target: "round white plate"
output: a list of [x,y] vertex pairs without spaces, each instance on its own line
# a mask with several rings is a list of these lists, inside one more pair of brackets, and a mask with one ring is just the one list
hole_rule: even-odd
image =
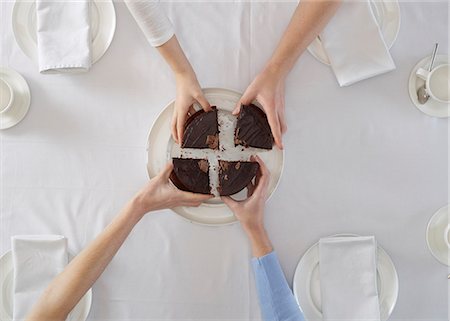
[[[293,286],[294,294],[300,307],[308,321],[322,321],[321,299],[320,286],[319,261],[319,245],[317,243],[310,247],[300,260],[296,269],[293,282]],[[377,267],[377,275],[381,320],[386,321],[391,314],[396,304],[398,293],[398,276],[394,265],[391,259],[385,251],[379,246],[377,246],[377,254],[378,258]],[[335,236],[344,236],[351,237],[358,236],[353,234],[333,235]]]
[[[172,140],[170,129],[170,125],[175,101],[171,101],[161,112],[152,126],[148,136],[148,143],[147,147],[148,157],[147,169],[150,178],[155,177],[173,157],[179,157],[180,147]],[[225,204],[217,197],[204,203],[198,207],[180,207],[172,209],[178,214],[192,222],[208,225],[220,225],[234,223],[236,219],[233,214]],[[265,151],[254,149],[249,149],[245,151],[239,151],[241,160],[245,160],[250,154],[258,154],[263,160],[267,166],[271,174],[269,186],[269,195],[272,195],[280,180],[283,168],[284,160],[284,152],[275,147],[270,151]],[[237,92],[225,89],[215,88],[205,88],[203,91],[210,104],[218,107],[220,113],[229,114],[234,108],[242,95]],[[234,198],[243,198],[245,194],[245,189],[234,196]],[[233,131],[232,125],[230,122],[228,130]],[[224,125],[222,125],[221,136],[225,131]],[[192,151],[192,155],[195,155],[196,151]],[[238,148],[235,148],[235,156],[236,154]]]
[[14,92],[14,104],[4,113],[0,115],[0,129],[6,129],[12,127],[18,123],[24,118],[27,113],[29,109],[31,99],[30,90],[26,81],[19,73],[12,69],[3,67],[0,67],[0,78],[6,81],[10,85]]
[[[91,18],[92,59],[93,64],[99,60],[107,50],[113,38],[116,25],[116,17],[113,2],[110,0],[93,0],[91,6],[90,12]],[[36,22],[36,8],[35,1],[23,0],[16,0],[13,10],[12,19],[13,32],[16,40],[19,46],[26,55],[37,64],[38,61]]]
[[448,205],[438,210],[432,217],[429,222],[427,227],[426,236],[427,242],[429,249],[434,257],[440,262],[445,265],[450,266],[450,251],[447,246],[445,242],[445,234],[444,236],[445,229],[449,226],[450,222],[450,212],[449,205]]
[[[381,29],[385,42],[389,49],[392,47],[396,39],[400,28],[401,20],[400,9],[398,0],[370,0],[371,6],[375,17]],[[316,59],[325,64],[330,65],[330,62],[319,36],[308,46],[308,50]]]
[[[445,118],[450,116],[450,104],[439,102],[431,98],[424,104],[420,104],[418,100],[417,93],[417,89],[424,84],[425,81],[418,77],[417,77],[416,73],[419,68],[423,68],[427,69],[431,60],[431,56],[429,56],[424,58],[415,65],[411,72],[408,83],[408,87],[409,93],[411,100],[416,107],[421,111],[426,114],[434,117]],[[449,57],[446,55],[438,55],[435,57],[434,68],[442,64],[449,63]]]
[[[0,315],[0,319],[3,321],[12,321],[13,303],[13,269],[12,252],[8,250],[4,255],[0,257],[0,280],[1,290]],[[75,307],[68,316],[67,321],[85,321],[90,311],[92,299],[92,290],[90,289]],[[74,256],[70,255],[68,256],[71,258]]]

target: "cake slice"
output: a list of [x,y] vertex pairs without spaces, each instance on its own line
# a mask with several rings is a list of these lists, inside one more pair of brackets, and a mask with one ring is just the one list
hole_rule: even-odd
[[181,146],[182,148],[211,149],[219,149],[219,133],[217,109],[214,105],[211,111],[206,112],[202,109],[198,111],[188,118],[186,122]]
[[241,145],[245,147],[251,147],[271,150],[274,142],[274,139],[266,115],[263,110],[255,105],[251,104],[249,105],[242,105],[238,117],[235,132],[235,146]]
[[186,191],[197,193],[206,194],[210,194],[211,192],[209,174],[209,164],[208,160],[204,159],[191,159],[173,158],[173,170],[171,174],[170,178],[174,185],[181,190]]
[[232,195],[237,193],[243,189],[248,186],[248,185],[256,175],[260,165],[256,162],[236,161],[229,161],[219,160],[219,183],[218,190],[221,196],[225,196]]

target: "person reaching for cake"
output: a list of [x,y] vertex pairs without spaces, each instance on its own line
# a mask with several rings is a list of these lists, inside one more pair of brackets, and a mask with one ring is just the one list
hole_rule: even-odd
[[64,270],[52,280],[25,318],[26,321],[65,321],[69,314],[100,276],[112,260],[137,223],[149,212],[181,206],[196,207],[213,196],[182,191],[173,186],[169,180],[173,168],[173,164],[169,164],[128,202],[122,210],[102,232],[66,266]]
[[[298,5],[278,45],[260,73],[254,79],[245,91],[233,113],[237,116],[241,105],[248,105],[255,100],[260,103],[267,115],[274,138],[276,147],[283,149],[282,136],[287,130],[285,115],[285,81],[288,74],[307,47],[319,34],[337,10],[342,0],[302,0]],[[210,110],[210,105],[202,91],[193,69],[186,57],[174,33],[172,25],[160,8],[157,1],[124,0],[130,11],[152,46],[156,47],[169,65],[175,74],[177,92],[175,102],[175,108],[171,124],[172,135],[175,141],[181,144],[184,126],[188,113],[192,109],[192,105],[195,101],[206,111]]]
[[185,122],[189,113],[194,111],[192,105],[196,102],[206,111],[210,111],[211,107],[204,95],[195,73],[192,67],[184,53],[174,33],[173,26],[161,9],[157,1],[125,0],[126,5],[151,45],[157,48],[159,52],[173,71],[176,83],[176,95],[174,112],[172,117],[171,126],[172,138],[181,145]]
[[276,147],[283,149],[282,136],[287,130],[287,126],[285,116],[285,81],[288,74],[293,67],[300,56],[308,46],[319,34],[337,10],[342,0],[302,0],[298,5],[278,45],[270,58],[266,63],[262,70],[254,79],[247,88],[233,112],[236,116],[239,113],[241,105],[249,105],[254,99],[260,103],[267,115],[268,119],[274,138]]
[[259,163],[259,170],[254,183],[251,183],[248,187],[248,199],[241,201],[236,201],[228,196],[223,196],[222,200],[231,210],[239,221],[243,230],[248,238],[252,249],[253,258],[252,263],[260,305],[262,316],[265,321],[304,321],[304,317],[286,280],[264,225],[264,209],[268,194],[268,186],[270,178],[270,173],[262,160],[256,156],[251,159]]
[[[168,164],[162,172],[151,180],[148,184],[129,201],[122,210],[102,232],[66,266],[64,270],[53,279],[26,316],[25,321],[62,321],[66,319],[71,311],[97,280],[112,260],[138,222],[148,213],[157,210],[182,206],[198,206],[213,196],[180,191],[169,182],[173,168],[173,164]],[[248,186],[248,198],[243,201],[236,201],[229,197],[222,197],[223,201],[233,212],[240,223],[251,244],[253,256],[252,262],[263,319],[267,321],[304,321],[303,316],[287,283],[269,238],[265,229],[263,216],[265,202],[268,195],[269,172],[262,160],[258,156],[251,159],[259,163],[259,168],[255,181]]]

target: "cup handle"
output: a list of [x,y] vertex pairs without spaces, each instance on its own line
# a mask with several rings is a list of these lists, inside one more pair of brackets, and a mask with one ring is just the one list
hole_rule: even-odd
[[416,73],[416,75],[420,78],[424,80],[428,80],[427,79],[430,73],[428,70],[421,68],[419,68]]

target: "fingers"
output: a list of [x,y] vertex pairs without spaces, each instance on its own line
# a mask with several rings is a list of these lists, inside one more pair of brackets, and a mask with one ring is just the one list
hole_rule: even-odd
[[196,207],[200,205],[204,202],[214,197],[213,195],[207,194],[192,193],[192,192],[179,191],[182,201],[180,205],[187,206],[191,206]]
[[188,113],[188,115],[189,117],[193,115],[193,113],[194,115],[196,111],[194,107],[193,106],[192,104],[189,108]]
[[183,113],[179,113],[177,114],[176,127],[178,141],[177,141],[180,145],[182,142],[184,132],[185,122],[186,122],[187,114]]
[[226,196],[222,196],[221,198],[224,203],[233,211],[235,210],[239,203],[239,202],[234,200],[230,197]]
[[195,97],[196,101],[200,104],[204,111],[206,112],[211,110],[211,107],[209,103],[203,94],[203,92]]
[[267,105],[263,104],[263,108],[267,106],[269,108],[264,108],[266,113],[271,130],[274,138],[275,144],[278,148],[283,149],[281,127],[279,119],[278,114],[275,109]]
[[255,188],[255,184],[252,182],[250,182],[247,186],[247,196],[248,198],[252,196],[254,192]]
[[281,127],[281,132],[283,136],[286,133],[287,129],[287,125],[285,120],[285,116],[284,107],[278,109],[278,116]]
[[253,159],[258,162],[260,166],[259,171],[257,177],[256,187],[254,191],[254,194],[259,194],[264,192],[264,196],[266,194],[269,181],[270,177],[270,173],[267,168],[265,164],[259,156],[254,156]]
[[163,179],[167,180],[169,179],[173,169],[173,165],[170,161],[160,173],[160,175]]
[[233,110],[232,114],[235,115],[239,114],[241,106],[242,105],[248,105],[256,98],[252,91],[248,89],[247,89],[242,96],[239,101],[236,105],[234,110]]
[[176,109],[175,109],[172,116],[171,125],[171,132],[172,136],[176,143],[179,143],[178,139],[177,128],[177,114]]

